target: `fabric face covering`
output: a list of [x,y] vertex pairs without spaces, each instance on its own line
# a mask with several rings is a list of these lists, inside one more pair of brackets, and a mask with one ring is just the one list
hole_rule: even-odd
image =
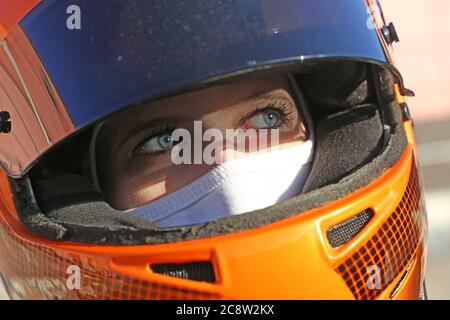
[[313,141],[309,140],[302,143],[272,151],[267,151],[252,155],[249,155],[219,164],[210,171],[196,180],[182,188],[172,193],[141,207],[126,211],[151,221],[160,228],[176,227],[204,223],[228,216],[241,214],[270,206],[286,200],[300,194],[304,184],[309,174],[313,153]]

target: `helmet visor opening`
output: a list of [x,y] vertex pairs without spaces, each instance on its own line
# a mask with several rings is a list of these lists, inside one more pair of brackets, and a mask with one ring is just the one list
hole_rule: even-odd
[[[30,216],[37,215],[50,226],[62,227],[45,234],[50,237],[84,242],[131,243],[153,243],[177,241],[185,239],[217,235],[251,228],[274,222],[324,204],[351,192],[375,179],[383,170],[393,165],[400,156],[406,144],[398,107],[390,91],[385,89],[392,85],[392,78],[381,69],[375,68],[382,85],[375,89],[372,74],[373,68],[369,65],[341,65],[347,70],[354,70],[355,74],[341,77],[346,84],[335,84],[338,93],[342,93],[343,86],[355,88],[349,95],[330,97],[323,96],[317,101],[308,97],[316,96],[317,83],[322,81],[324,88],[333,76],[323,78],[322,73],[331,71],[342,72],[338,62],[335,66],[327,64],[312,66],[305,73],[297,73],[285,78],[295,79],[295,84],[303,90],[306,104],[310,106],[312,125],[303,137],[303,142],[313,135],[315,142],[313,160],[300,190],[283,200],[267,206],[248,210],[243,214],[224,218],[219,217],[200,223],[193,222],[190,226],[171,226],[167,228],[159,226],[152,220],[124,209],[114,207],[103,193],[105,179],[101,177],[99,187],[93,181],[90,168],[86,168],[93,130],[87,130],[51,153],[36,166],[24,180],[11,180],[16,189],[16,201],[18,208],[29,207],[23,211],[19,210],[26,222],[33,224]],[[32,206],[25,194],[31,194],[36,201]],[[375,91],[382,92],[383,101],[379,102]],[[257,125],[265,117],[258,117]],[[200,212],[208,214],[207,207]],[[78,157],[72,157],[74,149]],[[236,83],[242,83],[243,79],[238,79]],[[334,90],[327,88],[331,95]],[[249,77],[253,82],[257,78]],[[390,132],[384,131],[387,126]],[[120,118],[120,113],[114,116]],[[342,142],[337,144],[332,141]]]

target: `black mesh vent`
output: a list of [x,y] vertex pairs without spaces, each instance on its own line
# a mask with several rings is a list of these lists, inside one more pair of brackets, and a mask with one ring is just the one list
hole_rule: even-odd
[[188,280],[209,282],[211,283],[215,282],[215,278],[214,269],[212,263],[208,261],[204,262],[197,262],[178,264],[154,264],[150,266],[153,272],[173,277],[180,278]]
[[343,245],[349,241],[357,235],[367,224],[373,216],[373,212],[368,209],[330,228],[327,232],[327,237],[330,244],[333,248],[335,248]]

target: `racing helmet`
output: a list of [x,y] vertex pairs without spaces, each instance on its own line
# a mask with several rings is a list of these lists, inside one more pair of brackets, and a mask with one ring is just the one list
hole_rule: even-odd
[[[250,0],[148,1],[32,0],[24,2],[7,0],[0,5],[0,238],[0,277],[11,299],[423,299],[427,230],[427,222],[412,121],[405,98],[414,94],[406,88],[393,60],[392,44],[399,40],[393,24],[386,23],[379,2],[374,0]],[[145,113],[156,113],[158,103],[230,84],[239,87],[244,81],[259,85],[259,80],[282,77],[301,98],[308,136],[314,138],[311,165],[298,193],[271,205],[239,214],[165,228],[116,206],[103,193],[111,184],[95,174],[109,162],[91,161],[96,139],[115,131],[134,124]],[[196,114],[196,105],[183,108],[186,114]]]

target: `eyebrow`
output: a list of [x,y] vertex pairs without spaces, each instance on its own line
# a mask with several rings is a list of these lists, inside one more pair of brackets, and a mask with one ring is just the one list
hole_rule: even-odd
[[279,90],[280,89],[278,89],[267,93],[261,94],[257,94],[248,98],[247,98],[250,103],[253,103],[262,100],[284,100],[293,102],[295,105],[295,99],[291,98],[287,97],[289,96],[281,95],[273,92]]
[[[277,93],[275,92],[283,89],[274,89],[274,90],[261,94],[257,94],[247,98],[245,98],[248,102],[252,104],[256,104],[260,102],[265,102],[271,100],[276,100],[280,101],[280,100],[293,104],[298,111],[301,107],[295,98],[290,95],[291,94],[286,95]],[[299,114],[299,118],[300,116],[300,112],[298,112]]]

